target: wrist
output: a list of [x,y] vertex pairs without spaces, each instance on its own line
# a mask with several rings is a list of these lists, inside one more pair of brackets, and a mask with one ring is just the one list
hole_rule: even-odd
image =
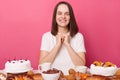
[[67,47],[69,47],[72,46],[68,43],[64,45]]
[[58,43],[54,46],[59,47],[62,45]]

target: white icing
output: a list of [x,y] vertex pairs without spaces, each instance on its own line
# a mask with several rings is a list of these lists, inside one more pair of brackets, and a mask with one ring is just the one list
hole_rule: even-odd
[[106,76],[113,76],[116,72],[117,70],[117,66],[112,67],[114,66],[108,67],[95,66],[94,64],[91,64],[90,69],[90,73],[93,74],[101,75]]
[[5,64],[5,71],[8,73],[19,73],[26,72],[30,70],[32,70],[31,64],[29,60],[25,60],[21,59],[23,60],[17,60],[7,61]]

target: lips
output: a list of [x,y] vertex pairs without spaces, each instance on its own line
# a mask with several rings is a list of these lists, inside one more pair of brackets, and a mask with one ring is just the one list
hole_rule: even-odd
[[59,22],[64,23],[68,20],[63,19],[59,19]]

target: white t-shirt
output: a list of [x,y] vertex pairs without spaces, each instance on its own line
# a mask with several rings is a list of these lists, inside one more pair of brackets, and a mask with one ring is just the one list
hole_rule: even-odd
[[[75,66],[72,61],[66,48],[63,44],[62,47],[59,52],[51,67],[54,68],[61,70],[62,70],[62,71],[66,76],[68,74],[68,70],[71,68],[74,68]],[[41,49],[39,50],[49,51],[47,52],[51,51],[51,49],[55,46],[56,42],[56,37],[55,36],[50,33],[52,32],[46,32],[48,33],[44,33],[44,35],[42,37]],[[84,44],[84,39],[82,34],[78,32],[70,41],[71,47],[77,52],[86,52]]]

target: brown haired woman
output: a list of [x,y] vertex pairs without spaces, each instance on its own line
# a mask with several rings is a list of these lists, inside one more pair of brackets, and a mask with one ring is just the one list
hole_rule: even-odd
[[82,34],[78,32],[78,26],[77,26],[73,11],[73,10],[70,4],[62,1],[63,2],[59,2],[55,7],[53,15],[52,23],[52,27],[51,32],[47,32],[43,35],[41,44],[40,55],[40,64],[49,62],[50,64],[51,62],[51,67],[54,68],[58,69],[63,71],[64,74],[68,74],[68,70],[71,68],[74,68],[76,66],[85,65],[86,62],[85,57],[85,52],[86,52],[84,44],[84,39]]

